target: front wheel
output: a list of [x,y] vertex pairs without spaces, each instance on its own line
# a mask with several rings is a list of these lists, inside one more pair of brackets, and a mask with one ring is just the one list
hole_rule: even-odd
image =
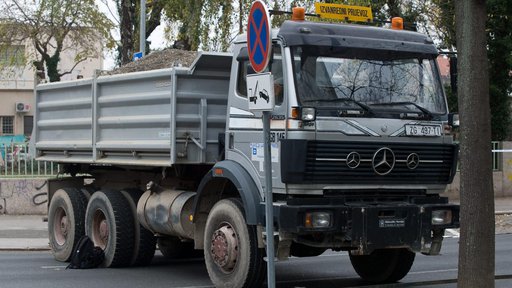
[[256,227],[247,225],[245,219],[242,204],[238,199],[224,199],[215,204],[208,216],[205,231],[205,244],[204,253],[206,266],[211,280],[216,287],[261,287],[266,274],[266,266],[263,258],[265,253],[264,249],[258,248],[258,244]]
[[349,254],[352,265],[354,269],[360,277],[367,281],[374,283],[388,283],[397,282],[407,275],[415,259],[415,253],[403,248],[401,249],[386,249],[376,250],[369,255],[355,255]]

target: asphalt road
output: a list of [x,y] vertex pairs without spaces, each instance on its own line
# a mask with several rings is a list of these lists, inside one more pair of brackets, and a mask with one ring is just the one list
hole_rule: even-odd
[[[59,287],[87,288],[132,287],[194,287],[198,288],[212,287],[202,259],[178,260],[169,260],[160,255],[156,256],[151,266],[145,267],[111,269],[65,270],[65,264],[54,260],[49,252],[0,252],[0,287],[18,288]],[[360,280],[352,268],[346,253],[337,253],[329,251],[318,257],[308,258],[293,258],[288,261],[276,263],[278,287],[365,287],[369,285]],[[441,256],[429,256],[418,255],[410,273],[400,283],[387,287],[456,287],[458,247],[458,239],[445,239]],[[496,235],[496,287],[512,287],[512,234]]]

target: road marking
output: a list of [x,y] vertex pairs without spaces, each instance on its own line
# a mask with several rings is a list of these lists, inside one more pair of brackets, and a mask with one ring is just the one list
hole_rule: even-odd
[[42,269],[56,269],[65,268],[68,266],[41,266]]
[[177,287],[180,288],[215,288],[215,286],[180,286],[182,287]]
[[445,269],[441,270],[437,270],[421,271],[409,272],[408,275],[411,274],[424,274],[435,273],[452,272],[456,272],[459,270],[457,269]]

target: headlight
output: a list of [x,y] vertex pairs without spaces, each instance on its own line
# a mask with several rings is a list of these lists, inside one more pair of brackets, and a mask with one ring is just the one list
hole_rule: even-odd
[[305,214],[305,220],[304,224],[306,228],[327,228],[331,226],[331,213],[329,212],[310,212]]
[[434,225],[442,225],[451,224],[452,222],[452,211],[450,210],[433,210],[432,213],[431,224]]
[[301,110],[301,120],[306,121],[314,121],[316,118],[316,110],[315,108],[307,107],[303,107]]

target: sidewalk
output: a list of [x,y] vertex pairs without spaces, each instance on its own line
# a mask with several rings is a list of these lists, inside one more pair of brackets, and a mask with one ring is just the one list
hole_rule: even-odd
[[[7,215],[0,215],[0,251],[40,251],[49,250],[48,237],[48,223],[42,220],[46,217],[38,215],[21,215],[17,216]],[[512,214],[512,197],[508,197],[504,198],[495,198],[495,210],[497,215],[506,214]]]
[[11,215],[0,215],[0,251],[15,251],[22,250],[20,251],[32,250],[34,251],[49,250],[48,237],[48,223],[43,221],[44,216],[38,215],[21,215],[17,216]]

